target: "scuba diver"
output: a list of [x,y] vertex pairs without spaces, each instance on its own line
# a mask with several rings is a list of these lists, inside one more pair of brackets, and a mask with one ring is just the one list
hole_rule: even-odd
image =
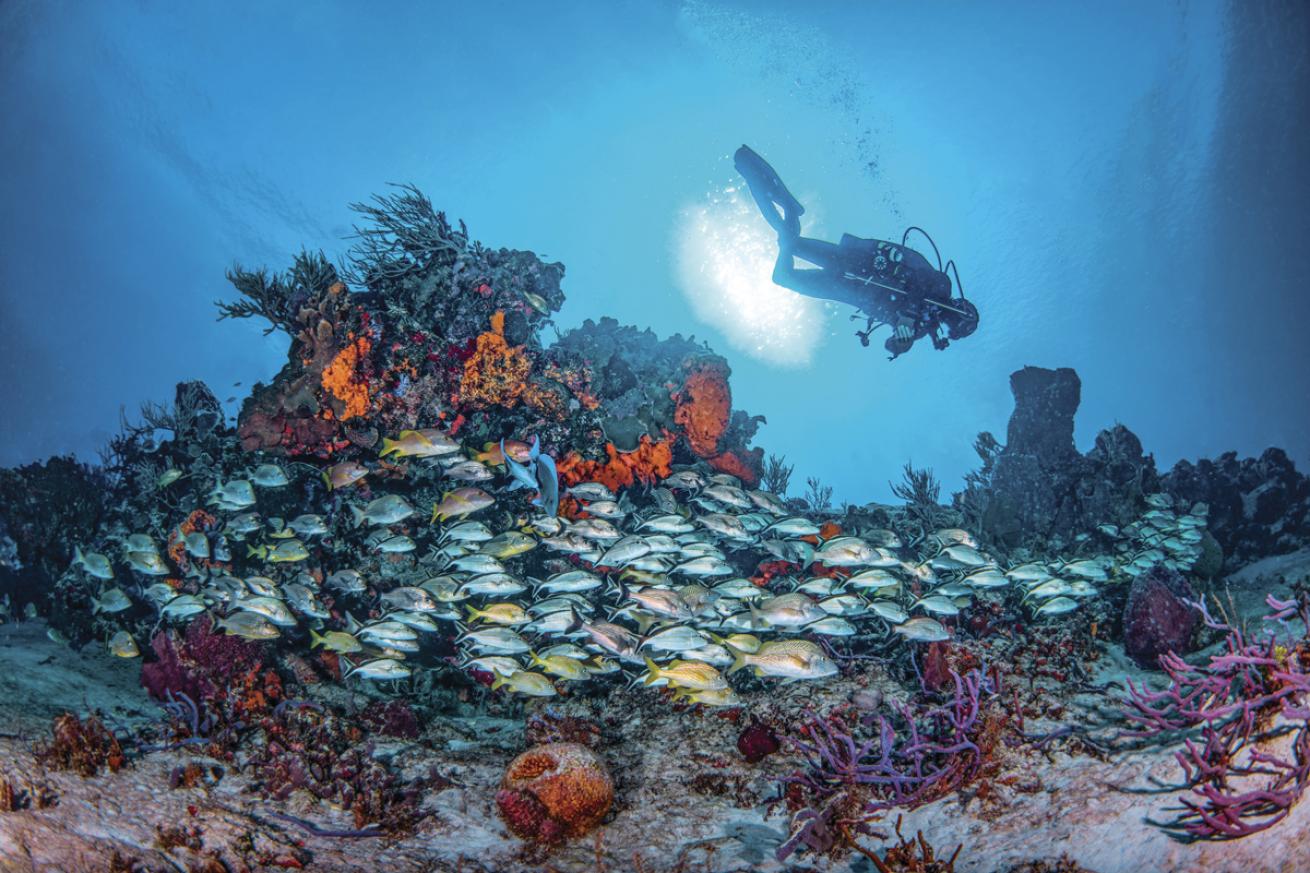
[[[746,181],[765,219],[778,232],[779,252],[773,275],[773,282],[809,297],[846,303],[859,309],[868,319],[865,329],[856,333],[865,347],[873,331],[884,323],[892,327],[892,335],[883,343],[892,360],[908,351],[918,339],[928,336],[937,350],[974,333],[980,319],[976,307],[962,295],[951,298],[952,284],[946,270],[953,270],[959,287],[959,274],[952,260],[942,269],[939,253],[928,234],[915,226],[907,229],[900,244],[843,234],[838,244],[800,236],[799,218],[805,210],[783,184],[775,170],[756,152],[744,145],[735,152],[734,165]],[[904,245],[911,231],[916,230],[927,238],[938,258],[936,270],[922,254]],[[797,268],[796,258],[814,265],[817,269]]]

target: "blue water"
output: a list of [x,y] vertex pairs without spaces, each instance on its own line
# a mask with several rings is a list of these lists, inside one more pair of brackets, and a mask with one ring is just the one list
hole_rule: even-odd
[[[1118,420],[1130,426],[1160,462],[1283,445],[1302,466],[1310,455],[1306,231],[1310,17],[1302,3],[921,4],[686,2],[419,4],[69,3],[12,1],[0,6],[0,185],[3,465],[71,450],[89,458],[117,427],[120,405],[170,398],[175,380],[204,378],[222,399],[276,373],[287,341],[252,322],[214,322],[213,299],[232,296],[222,274],[233,262],[282,269],[301,246],[343,253],[355,202],[395,181],[414,182],[487,244],[537,250],[568,265],[561,329],[601,315],[706,339],[733,363],[735,404],[770,420],[756,441],[834,486],[838,500],[882,499],[904,460],[935,467],[950,491],[976,462],[969,447],[977,430],[1003,432],[1010,405],[1007,374],[1025,364],[1075,367],[1084,379],[1078,443]],[[756,284],[764,223],[733,208],[731,151],[745,141],[767,157],[807,207],[805,233],[834,239],[842,233],[898,239],[907,223],[929,228],[983,314],[978,334],[942,353],[921,347],[894,363],[855,342],[847,311],[804,305]]]

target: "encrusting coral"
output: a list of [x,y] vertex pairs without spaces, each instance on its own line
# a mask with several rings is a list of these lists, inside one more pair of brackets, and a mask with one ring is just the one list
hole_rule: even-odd
[[511,831],[523,839],[546,844],[584,835],[602,820],[612,806],[614,791],[613,781],[603,760],[585,746],[574,743],[547,743],[533,748],[516,757],[508,767],[496,801],[502,817]]

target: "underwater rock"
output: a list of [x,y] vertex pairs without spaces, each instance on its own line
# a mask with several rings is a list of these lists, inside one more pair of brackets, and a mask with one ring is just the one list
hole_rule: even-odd
[[576,743],[549,743],[534,747],[515,758],[508,767],[501,788],[496,795],[496,802],[502,817],[511,831],[524,840],[548,844],[583,835],[600,822],[608,812],[613,801],[614,787],[607,767],[603,760],[587,747]]
[[1136,578],[1131,586],[1123,617],[1124,644],[1126,653],[1142,668],[1156,669],[1160,655],[1170,652],[1185,654],[1193,650],[1192,638],[1200,623],[1200,612],[1183,601],[1195,599],[1196,595],[1191,586],[1182,575],[1160,564],[1150,571]]
[[1051,369],[1028,367],[1011,374],[1011,389],[1015,399],[1005,447],[984,456],[985,475],[974,474],[970,489],[957,497],[957,504],[974,505],[988,539],[1009,546],[1057,537],[1066,541],[1101,524],[1125,525],[1139,514],[1142,496],[1157,489],[1158,481],[1153,458],[1144,453],[1139,439],[1127,428],[1119,424],[1098,434],[1094,447],[1085,455],[1078,452],[1073,439],[1075,413],[1079,405],[1081,385],[1076,372],[1069,368]]
[[1282,449],[1270,448],[1256,458],[1239,459],[1233,451],[1212,460],[1180,461],[1161,479],[1162,488],[1176,497],[1191,503],[1204,502],[1210,507],[1209,528],[1229,565],[1239,565],[1261,557],[1291,552],[1310,543],[1310,479],[1298,472],[1293,462]]
[[756,763],[779,750],[781,746],[779,739],[773,729],[766,723],[757,720],[753,720],[740,734],[737,741],[737,749],[748,763]]

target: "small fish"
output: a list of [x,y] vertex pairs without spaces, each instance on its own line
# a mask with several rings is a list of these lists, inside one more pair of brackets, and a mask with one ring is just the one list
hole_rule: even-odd
[[182,538],[185,550],[191,556],[198,559],[206,559],[210,557],[210,546],[208,538],[202,531],[195,531],[185,534]]
[[279,627],[291,627],[296,625],[296,620],[284,602],[277,597],[265,596],[241,598],[235,605],[242,610],[260,615]]
[[589,623],[583,622],[580,630],[587,634],[597,646],[625,661],[640,663],[641,659],[636,654],[640,639],[622,626],[605,622]]
[[495,500],[490,494],[476,487],[466,487],[444,493],[440,502],[433,504],[432,523],[471,514],[494,504]]
[[785,518],[768,526],[764,531],[792,537],[811,536],[817,536],[820,530],[819,526],[809,519],[801,516]]
[[845,619],[834,615],[828,617],[804,626],[803,630],[808,633],[815,633],[830,636],[851,636],[857,633],[855,626]]
[[311,648],[322,646],[326,649],[341,654],[347,654],[362,651],[363,647],[353,635],[340,631],[330,631],[321,635],[312,629],[310,632]]
[[575,570],[554,575],[543,582],[538,580],[531,580],[537,589],[553,593],[560,592],[581,592],[591,590],[601,586],[603,582],[597,574],[584,570]]
[[920,616],[893,627],[893,631],[912,641],[925,642],[931,642],[944,641],[950,639],[949,631],[936,620]]
[[483,451],[473,456],[473,460],[494,466],[504,466],[506,456],[522,464],[529,462],[532,447],[528,443],[517,440],[506,439],[499,442],[489,442],[484,444]]
[[836,674],[838,670],[836,664],[815,644],[806,640],[786,640],[765,642],[756,653],[737,651],[732,665],[727,671],[729,675],[747,666],[753,667],[757,676],[772,676],[795,680],[817,679]]
[[491,686],[494,691],[506,687],[512,692],[529,696],[544,697],[555,696],[557,692],[553,684],[543,675],[523,670],[519,670],[507,677],[496,676]]
[[258,512],[247,512],[233,517],[226,523],[225,530],[236,538],[240,539],[249,534],[260,530],[264,526]]
[[466,607],[470,624],[479,619],[491,623],[504,626],[513,626],[527,622],[530,618],[523,607],[514,603],[503,602],[491,604],[481,609],[471,606]]
[[124,630],[119,630],[107,642],[108,651],[116,657],[133,658],[138,657],[140,653],[137,643],[130,633]]
[[469,630],[457,638],[457,642],[466,642],[479,651],[495,654],[516,654],[529,651],[532,647],[517,633],[508,627],[484,627],[474,630]]
[[909,617],[905,609],[893,600],[877,599],[870,602],[870,610],[875,614],[891,624],[898,625],[906,623]]
[[[175,467],[167,469],[160,475],[156,481],[156,486],[161,489],[166,488],[180,479],[186,474],[180,469]],[[136,656],[132,654],[130,657]]]
[[305,560],[309,557],[309,552],[302,542],[296,538],[279,542],[274,545],[247,546],[247,557],[256,557],[271,563],[292,562],[297,562]]
[[672,572],[699,577],[708,577],[732,575],[735,570],[721,558],[709,555],[705,555],[672,567]]
[[167,575],[173,572],[160,556],[159,552],[127,552],[127,565],[138,572],[147,575]]
[[227,617],[218,619],[214,623],[214,629],[222,629],[225,633],[251,640],[266,640],[275,639],[280,636],[280,632],[276,626],[262,615],[253,612],[239,611]]
[[123,549],[125,553],[137,552],[148,553],[158,553],[158,546],[150,536],[140,533],[133,533],[127,537],[123,545]]
[[480,548],[481,553],[500,559],[506,559],[523,554],[537,547],[537,541],[533,537],[518,531],[506,531],[483,543]]
[[108,558],[102,554],[94,552],[83,552],[80,547],[75,547],[72,566],[81,566],[91,577],[103,580],[113,580],[114,572]]
[[462,667],[470,668],[497,676],[509,676],[522,669],[522,665],[515,659],[505,656],[484,656],[482,657],[469,659],[461,664]]
[[696,691],[720,690],[728,687],[728,683],[721,673],[711,665],[697,660],[675,660],[666,666],[661,666],[648,657],[644,659],[648,672],[643,680],[645,685],[653,685],[662,680],[672,687]]
[[936,614],[948,616],[954,616],[959,614],[959,609],[951,598],[938,594],[931,594],[917,600],[911,605],[911,609],[919,607]]
[[629,536],[619,540],[607,549],[599,559],[598,564],[607,567],[623,567],[651,553],[651,545],[641,537]]
[[360,572],[353,569],[343,569],[335,572],[328,576],[324,583],[327,586],[348,593],[362,593],[368,588]]
[[650,648],[660,651],[680,652],[701,647],[709,643],[710,639],[704,632],[691,627],[680,625],[676,625],[653,634],[643,639],[637,649]]
[[349,507],[356,527],[362,526],[366,522],[371,525],[390,525],[405,520],[414,514],[416,510],[409,502],[399,495],[389,494],[371,501],[362,509],[353,504]]
[[458,593],[466,597],[473,595],[510,597],[520,593],[528,587],[516,578],[506,573],[491,573],[470,579],[459,587]]
[[394,535],[380,540],[373,545],[374,550],[386,554],[401,554],[411,552],[417,548],[417,544],[411,537],[404,535]]
[[284,470],[277,464],[260,464],[249,476],[251,483],[267,488],[274,488],[286,486],[290,482]]
[[615,500],[615,495],[609,487],[600,482],[585,482],[570,486],[564,493],[585,501],[611,501]]
[[761,602],[758,608],[751,604],[750,609],[753,627],[797,627],[817,621],[825,617],[826,613],[816,602],[801,592],[793,592],[777,596]]
[[396,610],[427,612],[435,611],[438,605],[433,595],[428,591],[420,587],[410,586],[402,586],[386,592],[380,596],[380,602]]
[[585,665],[580,661],[572,657],[560,654],[548,655],[539,655],[535,653],[530,653],[530,665],[541,667],[546,673],[570,680],[577,681],[589,678],[590,674]]
[[757,653],[763,642],[757,636],[746,633],[735,633],[725,637],[720,637],[711,633],[712,639],[728,648],[748,653]]
[[167,618],[184,618],[205,611],[206,605],[204,601],[196,595],[185,594],[174,597],[166,602],[161,609],[161,616]]
[[302,514],[286,524],[288,528],[303,537],[310,537],[330,533],[323,516],[316,514]]
[[742,701],[731,687],[721,689],[705,690],[690,690],[682,689],[675,691],[675,700],[708,706],[726,706],[733,707],[742,705]]
[[323,479],[329,490],[334,490],[349,487],[369,474],[369,469],[360,463],[353,461],[343,461],[323,470]]
[[92,601],[92,614],[103,612],[109,614],[123,611],[131,607],[132,602],[121,588],[116,587],[104,592],[97,598]]
[[541,296],[535,293],[528,291],[520,291],[523,297],[533,309],[544,315],[548,315],[551,309],[547,301]]
[[1056,615],[1070,612],[1078,608],[1079,604],[1077,601],[1065,596],[1059,596],[1047,601],[1035,610],[1035,615]]
[[483,464],[474,460],[461,460],[443,469],[443,475],[449,478],[472,483],[488,481],[494,478],[492,472]]
[[251,481],[244,479],[237,479],[219,485],[212,490],[209,496],[209,504],[216,504],[225,509],[243,509],[255,504],[256,498]]
[[405,678],[411,675],[411,670],[400,661],[393,658],[376,658],[361,663],[352,667],[344,674],[343,678],[357,675],[364,679],[383,680],[393,680]]
[[384,457],[393,454],[399,457],[435,457],[460,451],[460,444],[444,433],[436,429],[402,430],[397,439],[384,438],[382,450],[378,457]]

